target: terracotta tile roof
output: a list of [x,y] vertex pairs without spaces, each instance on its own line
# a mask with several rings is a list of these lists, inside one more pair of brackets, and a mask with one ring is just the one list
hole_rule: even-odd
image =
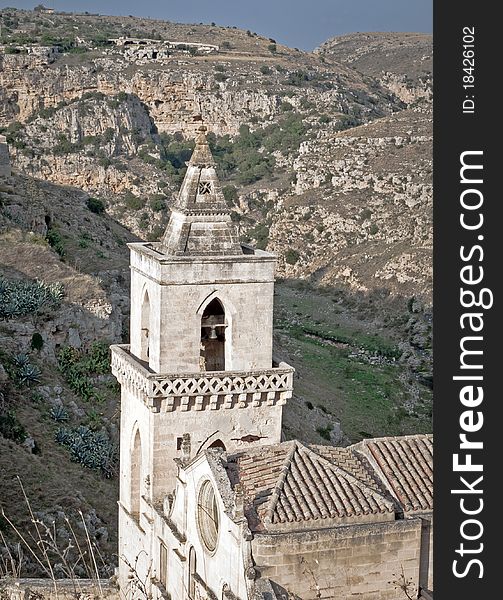
[[[284,524],[313,525],[313,521],[328,520],[335,523],[362,520],[368,515],[382,515],[395,512],[394,502],[384,495],[367,471],[364,460],[344,449],[327,459],[315,447],[311,449],[296,441],[292,441],[274,446],[265,446],[228,456],[227,469],[232,483],[241,482],[245,497],[245,513],[252,529],[272,528]],[[341,462],[346,468],[339,466],[337,457]]]
[[322,445],[310,445],[309,447],[324,458],[337,465],[352,475],[357,479],[371,487],[380,491],[386,494],[386,488],[376,475],[373,469],[366,458],[360,455],[354,453],[350,447],[341,447]]
[[433,509],[433,435],[413,435],[408,436],[381,438],[366,440],[350,447],[358,452],[362,452],[376,469],[380,476],[400,503],[405,511],[429,511]]

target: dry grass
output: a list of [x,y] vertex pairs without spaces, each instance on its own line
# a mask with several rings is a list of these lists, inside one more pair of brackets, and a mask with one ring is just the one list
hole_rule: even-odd
[[85,303],[89,298],[98,299],[105,298],[106,294],[97,281],[96,277],[76,272],[70,265],[62,262],[59,258],[50,248],[39,243],[33,243],[29,241],[25,241],[26,237],[11,231],[0,238],[0,272],[3,271],[8,278],[19,277],[26,277],[30,279],[39,279],[47,283],[61,282],[64,286],[66,299],[72,303]]

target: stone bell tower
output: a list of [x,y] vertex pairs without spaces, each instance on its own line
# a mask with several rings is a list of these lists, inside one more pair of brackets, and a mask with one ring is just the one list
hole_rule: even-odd
[[154,514],[174,490],[177,471],[175,459],[187,454],[186,433],[190,433],[190,450],[192,457],[208,447],[221,447],[231,451],[254,444],[273,444],[281,441],[282,406],[292,394],[293,368],[284,363],[274,364],[272,355],[273,294],[276,257],[272,254],[241,245],[217,177],[215,164],[202,126],[166,231],[160,242],[129,243],[131,254],[131,344],[112,346],[112,370],[121,385],[121,445],[119,531],[120,572],[124,576],[124,564],[133,561],[142,548],[146,557],[154,535]]

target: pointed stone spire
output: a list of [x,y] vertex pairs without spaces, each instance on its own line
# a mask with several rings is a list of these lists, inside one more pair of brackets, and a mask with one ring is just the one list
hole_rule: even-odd
[[176,202],[172,211],[169,223],[161,241],[161,250],[167,254],[180,255],[237,255],[243,253],[238,237],[237,229],[231,218],[216,172],[216,165],[206,137],[207,128],[203,125],[199,128],[194,150]]

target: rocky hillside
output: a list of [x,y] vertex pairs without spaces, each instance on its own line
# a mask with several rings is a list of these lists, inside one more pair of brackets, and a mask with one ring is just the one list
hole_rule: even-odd
[[428,106],[432,97],[432,76],[433,66],[432,35],[417,33],[385,33],[371,32],[345,35],[332,38],[320,46],[315,52],[326,59],[332,59],[347,65],[360,72],[376,79],[408,104],[413,104],[417,107]]
[[[314,54],[293,50],[249,32],[207,25],[185,26],[141,19],[67,15],[40,15],[7,9],[1,11],[4,54],[0,54],[1,123],[10,142],[14,166],[21,172],[59,184],[75,186],[104,200],[107,212],[139,236],[156,239],[164,227],[191,148],[193,132],[198,125],[193,116],[200,114],[215,136],[213,147],[221,166],[221,174],[244,239],[281,253],[280,274],[352,286],[358,290],[386,287],[431,298],[431,274],[426,257],[430,251],[431,181],[431,45],[428,37],[414,34],[357,34],[328,41]],[[146,49],[168,40],[215,44],[219,49],[209,54],[177,50],[161,59],[106,41],[127,35],[148,36]],[[389,74],[404,79],[408,94],[390,82]],[[369,256],[380,257],[375,270],[364,268]],[[312,220],[301,211],[306,202],[313,205]],[[308,245],[297,261],[300,235]],[[56,23],[49,36],[49,21]],[[416,170],[416,154],[421,164]]]
[[[23,175],[0,179],[0,471],[2,475],[0,487],[1,508],[26,532],[31,527],[28,507],[23,501],[17,475],[21,479],[36,517],[47,524],[56,523],[57,541],[63,551],[70,536],[69,526],[74,527],[81,544],[86,544],[83,518],[96,550],[103,555],[102,574],[111,573],[116,545],[116,512],[115,508],[118,429],[118,392],[116,383],[109,372],[109,343],[127,337],[129,268],[126,243],[135,239],[129,232],[106,215],[86,193],[74,188],[65,188]],[[32,559],[24,554],[23,569],[26,574],[40,573]],[[4,518],[0,516],[0,530],[10,536],[12,532]],[[87,576],[82,563],[75,574]],[[1,561],[7,557],[5,548],[0,548]],[[57,576],[66,575],[61,566]],[[15,550],[15,537],[10,550]],[[75,559],[75,549],[69,554]]]
[[[296,394],[285,410],[284,435],[314,442],[348,443],[370,436],[431,430],[431,39],[415,34],[356,34],[328,41],[313,54],[287,48],[251,32],[209,24],[186,25],[143,19],[64,14],[48,15],[2,8],[0,48],[0,127],[9,145],[13,175],[0,178],[0,444],[1,498],[7,513],[24,526],[29,518],[13,479],[19,472],[39,518],[48,523],[55,519],[60,540],[69,538],[67,518],[84,535],[80,510],[94,546],[103,557],[102,573],[113,570],[116,532],[118,389],[108,370],[108,344],[128,338],[129,275],[127,241],[160,238],[193,147],[193,135],[203,119],[211,131],[210,144],[219,167],[224,193],[243,240],[279,253],[279,278],[275,306],[275,353],[297,367]],[[37,573],[36,565],[25,556],[24,572]],[[9,531],[6,521],[0,518],[0,532]]]

